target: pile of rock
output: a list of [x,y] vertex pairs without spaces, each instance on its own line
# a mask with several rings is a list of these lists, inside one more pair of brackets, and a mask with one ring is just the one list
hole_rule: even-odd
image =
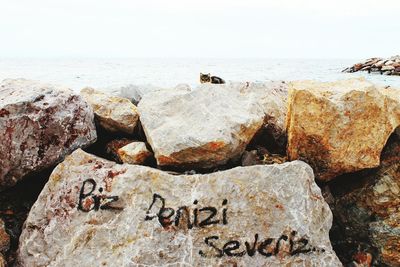
[[[165,265],[211,266],[258,266],[263,265],[342,266],[332,247],[329,234],[334,214],[333,246],[343,263],[398,266],[400,238],[398,208],[400,196],[400,139],[394,131],[400,126],[400,89],[381,88],[360,78],[343,81],[326,83],[308,81],[298,82],[229,83],[221,85],[206,84],[195,88],[183,85],[168,89],[153,90],[138,97],[124,90],[125,98],[86,88],[78,96],[67,89],[25,80],[6,80],[0,86],[0,131],[5,138],[0,139],[0,163],[5,167],[0,170],[0,188],[10,193],[18,180],[35,180],[38,171],[54,167],[58,163],[27,217],[19,243],[16,266],[94,266]],[[354,180],[361,182],[350,188],[349,183]],[[360,246],[366,239],[372,245]],[[5,213],[0,204],[0,217]],[[342,249],[344,242],[351,247]]]
[[398,56],[394,56],[387,59],[381,58],[371,58],[366,60],[366,61],[358,63],[354,65],[343,70],[342,72],[346,72],[351,73],[359,71],[366,71],[369,73],[378,73],[388,75],[395,75],[400,76],[400,55],[396,55]]

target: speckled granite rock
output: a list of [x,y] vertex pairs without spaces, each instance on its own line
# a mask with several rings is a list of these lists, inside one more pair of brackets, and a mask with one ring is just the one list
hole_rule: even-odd
[[310,81],[295,82],[291,84],[287,121],[288,143],[288,155],[291,160],[301,159],[309,163],[316,173],[317,178],[327,181],[341,174],[378,166],[381,152],[389,136],[400,123],[400,90],[379,88],[363,79],[352,79],[335,82],[325,83]]
[[101,127],[110,132],[120,132],[129,134],[133,133],[135,128],[138,121],[138,115],[136,107],[129,99],[108,95],[102,92],[96,90],[92,88],[85,88],[81,90],[81,94],[85,99],[92,107],[99,123]]
[[154,152],[158,165],[187,166],[199,168],[209,168],[224,164],[230,159],[239,157],[254,135],[263,124],[264,112],[261,106],[254,98],[244,97],[237,91],[222,87],[205,86],[197,90],[191,90],[187,88],[178,88],[154,92],[144,95],[138,106],[141,122],[148,141]]
[[382,154],[382,160],[381,165],[377,170],[365,175],[359,174],[357,178],[360,181],[354,185],[343,184],[335,181],[332,186],[336,201],[333,207],[334,214],[338,224],[342,226],[343,236],[336,242],[345,240],[351,244],[347,247],[356,250],[360,248],[373,255],[373,266],[400,266],[400,139],[397,135],[393,134],[390,138]]
[[314,180],[312,169],[305,163],[298,161],[277,165],[242,167],[205,175],[174,175],[144,166],[124,164],[120,165],[77,150],[57,166],[28,216],[20,241],[17,266],[187,266],[342,266],[331,248],[328,234],[332,220],[331,212]]
[[83,99],[68,89],[38,82],[21,79],[13,80],[9,79],[3,81],[0,86],[0,190],[5,187],[13,186],[16,182],[26,175],[53,165],[62,160],[64,156],[77,148],[91,144],[96,140],[96,132],[93,117],[93,111]]
[[147,148],[145,143],[143,142],[133,142],[131,143],[126,145],[119,149],[118,149],[117,153],[121,162],[131,164],[143,164],[152,154]]

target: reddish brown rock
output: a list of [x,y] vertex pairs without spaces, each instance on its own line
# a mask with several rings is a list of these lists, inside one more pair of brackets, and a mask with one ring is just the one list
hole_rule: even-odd
[[9,79],[3,81],[0,85],[0,136],[3,136],[0,140],[0,189],[12,186],[26,175],[54,165],[75,149],[91,144],[96,140],[96,132],[93,117],[93,111],[89,106],[80,96],[65,88],[22,79],[13,80]]
[[[333,211],[335,219],[335,233],[341,232],[341,236],[335,237],[335,234],[332,242],[336,248],[345,251],[355,251],[354,256],[359,260],[355,262],[361,263],[362,255],[372,255],[372,260],[373,266],[400,266],[400,154],[400,138],[394,133],[390,138],[382,154],[382,161],[379,168],[372,171],[355,174],[355,177],[341,177],[339,181],[334,181],[331,185],[332,190],[335,197],[335,202],[331,207]],[[342,253],[338,253],[340,257]]]

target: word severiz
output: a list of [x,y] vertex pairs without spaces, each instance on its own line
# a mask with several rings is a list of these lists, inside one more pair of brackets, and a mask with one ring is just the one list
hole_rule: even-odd
[[[204,242],[210,249],[206,252],[200,249],[199,254],[203,257],[215,257],[217,258],[225,256],[232,257],[242,257],[247,254],[248,256],[252,257],[258,253],[263,256],[270,257],[280,253],[292,256],[303,253],[316,252],[325,252],[325,249],[320,249],[310,246],[308,239],[301,237],[296,237],[297,231],[291,231],[289,236],[283,234],[278,238],[267,238],[259,241],[259,234],[255,234],[254,240],[251,244],[245,240],[243,247],[239,240],[229,240],[218,246],[217,243],[219,237],[214,235],[205,238]],[[228,224],[227,214],[228,208],[227,209],[228,200],[224,199],[221,206],[221,215],[218,214],[218,209],[212,206],[202,207],[197,207],[198,199],[193,202],[195,206],[192,211],[188,206],[182,206],[175,209],[169,207],[165,207],[165,200],[160,194],[153,194],[153,199],[146,213],[145,221],[148,221],[157,218],[162,227],[167,228],[171,226],[179,227],[182,224],[189,229],[196,227],[202,228],[208,226],[217,224],[224,225]]]

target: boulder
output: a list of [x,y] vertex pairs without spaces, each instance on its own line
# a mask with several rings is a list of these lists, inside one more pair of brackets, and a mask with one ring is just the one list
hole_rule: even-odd
[[120,139],[116,139],[112,140],[106,144],[106,151],[109,157],[119,163],[123,163],[122,162],[119,157],[118,152],[119,149],[135,141],[136,140],[126,138],[122,138]]
[[81,90],[81,94],[85,99],[92,107],[99,125],[107,131],[113,133],[121,133],[132,134],[134,131],[138,121],[138,115],[136,107],[129,99],[108,95],[102,92],[96,90],[92,88],[85,88]]
[[30,212],[23,229],[17,259],[17,266],[191,266],[342,266],[331,247],[328,234],[332,220],[331,212],[314,180],[312,169],[305,162],[297,161],[283,164],[242,167],[210,174],[172,175],[162,171],[139,165],[117,164],[77,150],[57,166]]
[[395,67],[390,65],[388,66],[383,66],[381,69],[381,71],[388,71],[395,70]]
[[225,164],[231,159],[236,159],[240,157],[246,146],[261,127],[265,116],[261,105],[252,97],[245,97],[240,92],[224,87],[207,86],[194,90],[186,88],[177,88],[169,90],[156,91],[145,95],[138,105],[141,123],[148,142],[151,146],[158,164],[162,166],[175,166],[195,168],[209,168]]
[[96,132],[93,117],[93,112],[90,106],[80,97],[67,88],[21,79],[7,79],[0,84],[0,136],[3,136],[0,140],[0,189],[12,186],[26,175],[54,165],[63,159],[65,155],[80,147],[86,146],[96,141]]
[[144,163],[152,154],[147,148],[145,143],[143,142],[133,142],[131,143],[126,145],[121,148],[117,151],[120,161],[124,163],[133,164],[144,164]]
[[[341,248],[347,251],[356,251],[361,250],[374,256],[372,258],[374,266],[400,266],[400,157],[400,137],[394,134],[390,138],[382,154],[382,158],[380,167],[372,172],[356,174],[356,181],[349,184],[338,181],[333,181],[331,187],[336,199],[335,204],[332,206],[336,222],[341,227],[340,231],[344,235],[333,240],[334,243],[339,243],[339,247],[344,243],[348,242],[347,247]],[[344,181],[347,177],[342,178]]]
[[309,163],[313,168],[318,179],[327,181],[341,174],[379,166],[381,152],[389,136],[400,123],[400,90],[391,88],[383,89],[372,84],[363,79],[351,79],[335,82],[322,83],[324,82],[307,81],[293,82],[290,89],[287,121],[288,143],[288,156],[290,160],[301,159]]

